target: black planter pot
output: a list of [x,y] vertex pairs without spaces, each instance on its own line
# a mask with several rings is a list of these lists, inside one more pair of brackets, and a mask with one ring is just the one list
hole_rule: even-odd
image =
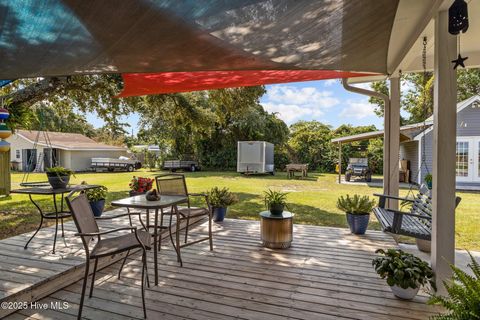
[[283,213],[284,209],[284,205],[278,204],[270,204],[269,209],[270,213],[273,215],[281,215]]
[[53,189],[61,189],[66,188],[68,184],[70,179],[70,175],[64,176],[60,176],[56,174],[48,174],[47,172],[48,181]]
[[365,234],[366,231],[368,226],[370,214],[354,214],[346,213],[347,222],[348,222],[351,232],[355,234],[361,235]]
[[131,190],[129,192],[129,196],[131,197],[139,195],[143,195],[147,193],[145,192],[139,192]]
[[102,214],[104,209],[105,203],[105,199],[101,199],[103,200],[94,201],[90,202],[90,205],[92,210],[95,217],[100,217]]

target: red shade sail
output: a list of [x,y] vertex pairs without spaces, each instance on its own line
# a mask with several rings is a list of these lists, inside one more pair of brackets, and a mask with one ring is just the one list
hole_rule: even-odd
[[239,87],[306,81],[365,76],[373,74],[369,73],[349,72],[329,70],[245,70],[241,71],[216,71],[182,72],[142,73],[129,73],[123,74],[124,85],[124,89],[118,97],[138,96],[145,95],[184,92],[215,89],[233,87]]

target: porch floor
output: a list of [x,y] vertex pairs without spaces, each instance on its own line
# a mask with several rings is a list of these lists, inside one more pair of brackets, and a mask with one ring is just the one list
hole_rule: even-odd
[[[159,286],[153,286],[153,255],[149,252],[149,273],[152,286],[146,292],[147,313],[149,319],[339,319],[425,319],[440,309],[425,304],[427,297],[422,293],[410,302],[395,299],[384,281],[378,278],[370,264],[376,248],[396,247],[390,236],[376,231],[368,231],[366,236],[354,236],[346,229],[300,225],[294,225],[294,239],[291,249],[273,250],[261,247],[259,239],[259,225],[257,221],[227,220],[214,225],[214,252],[208,251],[208,243],[202,243],[182,249],[183,269],[177,264],[175,252],[168,241],[163,242],[159,266]],[[62,273],[66,278],[63,285],[58,285],[54,292],[42,299],[39,303],[68,302],[68,308],[57,310],[50,308],[43,310],[28,308],[12,314],[6,319],[67,319],[76,317],[82,282],[75,280],[73,272],[82,273],[83,250],[73,236],[74,226],[70,221],[66,225],[67,231],[66,238],[69,245],[68,252],[60,250],[63,246],[62,240],[57,244],[61,257],[47,253],[51,248],[54,228],[42,229],[43,235],[32,242],[32,249],[23,250],[25,235],[0,241],[0,292],[5,300],[20,289],[24,291],[35,283],[43,282],[48,286],[48,278]],[[86,298],[83,317],[93,319],[123,319],[142,318],[140,282],[141,264],[139,254],[133,254],[129,258],[119,281],[116,276],[121,262],[114,263],[98,272],[92,299]],[[191,234],[207,229],[204,223],[195,228]],[[42,289],[37,289],[35,295],[40,298]]]

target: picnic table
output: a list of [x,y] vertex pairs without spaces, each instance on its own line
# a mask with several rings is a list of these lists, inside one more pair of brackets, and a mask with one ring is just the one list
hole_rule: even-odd
[[295,176],[295,172],[301,172],[301,178],[304,178],[308,176],[308,164],[287,164],[286,166],[287,174],[288,178],[294,178]]

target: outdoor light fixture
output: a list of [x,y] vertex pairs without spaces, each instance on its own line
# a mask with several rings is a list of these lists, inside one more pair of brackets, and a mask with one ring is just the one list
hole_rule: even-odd
[[449,14],[449,24],[448,29],[449,33],[453,35],[457,35],[461,32],[464,33],[468,30],[469,25],[468,16],[468,7],[467,3],[463,0],[455,0],[453,4],[450,7],[448,12]]

